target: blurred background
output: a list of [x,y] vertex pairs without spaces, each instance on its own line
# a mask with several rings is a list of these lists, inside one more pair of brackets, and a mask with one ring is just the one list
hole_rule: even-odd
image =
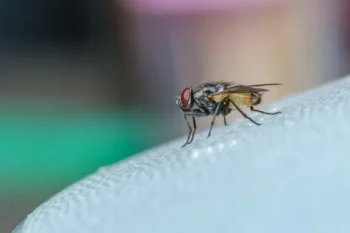
[[[283,86],[275,88],[265,96],[264,105],[293,93],[299,92],[345,75],[349,72],[350,26],[350,2],[345,0],[295,0],[291,1],[273,0],[134,0],[115,1],[69,0],[2,0],[0,4],[0,221],[0,232],[9,232],[36,207],[58,191],[100,168],[162,143],[187,134],[187,129],[181,113],[175,104],[175,97],[186,86],[213,80],[231,80],[244,84],[271,82],[283,82]],[[208,128],[209,119],[200,119],[199,124],[201,129]]]

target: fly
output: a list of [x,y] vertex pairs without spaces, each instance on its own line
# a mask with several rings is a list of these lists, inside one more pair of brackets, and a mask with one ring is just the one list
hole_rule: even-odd
[[[184,89],[180,95],[176,97],[176,103],[184,113],[184,117],[188,127],[189,131],[187,139],[183,147],[192,142],[197,128],[195,117],[209,116],[213,116],[209,132],[207,137],[209,137],[213,128],[216,116],[222,115],[224,119],[224,124],[227,126],[226,117],[232,110],[236,110],[246,118],[256,125],[262,125],[249,117],[246,113],[241,110],[240,106],[248,106],[252,112],[253,111],[269,115],[275,115],[281,113],[280,111],[276,112],[266,112],[253,108],[261,103],[263,93],[270,90],[260,87],[267,86],[282,85],[279,83],[271,83],[251,85],[243,85],[230,82],[218,81],[220,82],[209,82],[201,84],[194,88],[188,87]],[[193,128],[191,125],[187,118],[191,116]]]

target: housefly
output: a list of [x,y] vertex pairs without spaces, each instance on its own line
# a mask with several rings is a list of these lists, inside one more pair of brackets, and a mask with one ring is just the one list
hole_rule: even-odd
[[[187,139],[183,147],[192,142],[197,128],[195,117],[209,116],[213,116],[210,129],[207,137],[210,137],[216,116],[221,115],[223,116],[225,125],[227,126],[226,117],[232,110],[236,110],[246,118],[256,125],[261,125],[249,117],[246,113],[241,110],[240,106],[246,106],[250,108],[250,110],[264,114],[273,115],[281,113],[282,112],[267,112],[256,109],[253,107],[261,103],[263,93],[270,90],[261,87],[266,86],[282,85],[279,83],[271,83],[251,85],[243,85],[232,82],[219,81],[217,82],[209,82],[201,84],[194,88],[190,87],[185,88],[180,95],[176,96],[176,103],[184,113],[184,117],[188,127],[189,131]],[[187,118],[192,117],[193,128]]]

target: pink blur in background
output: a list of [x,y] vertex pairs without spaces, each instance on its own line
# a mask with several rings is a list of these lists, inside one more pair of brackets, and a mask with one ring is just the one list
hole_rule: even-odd
[[271,6],[279,4],[284,1],[280,0],[150,0],[146,1],[142,0],[126,0],[125,3],[131,10],[139,12],[145,12],[157,14],[187,13],[199,12],[203,13],[204,12],[223,11],[231,10],[239,8],[254,7],[262,7]]

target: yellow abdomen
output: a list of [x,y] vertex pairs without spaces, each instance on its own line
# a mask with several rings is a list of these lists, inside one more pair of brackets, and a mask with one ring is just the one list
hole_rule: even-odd
[[[240,106],[251,106],[252,104],[251,97],[251,93],[224,93],[226,94],[209,95],[208,98],[218,103],[228,101],[229,99],[233,101],[236,104]],[[231,102],[229,105],[230,108],[235,109]]]

